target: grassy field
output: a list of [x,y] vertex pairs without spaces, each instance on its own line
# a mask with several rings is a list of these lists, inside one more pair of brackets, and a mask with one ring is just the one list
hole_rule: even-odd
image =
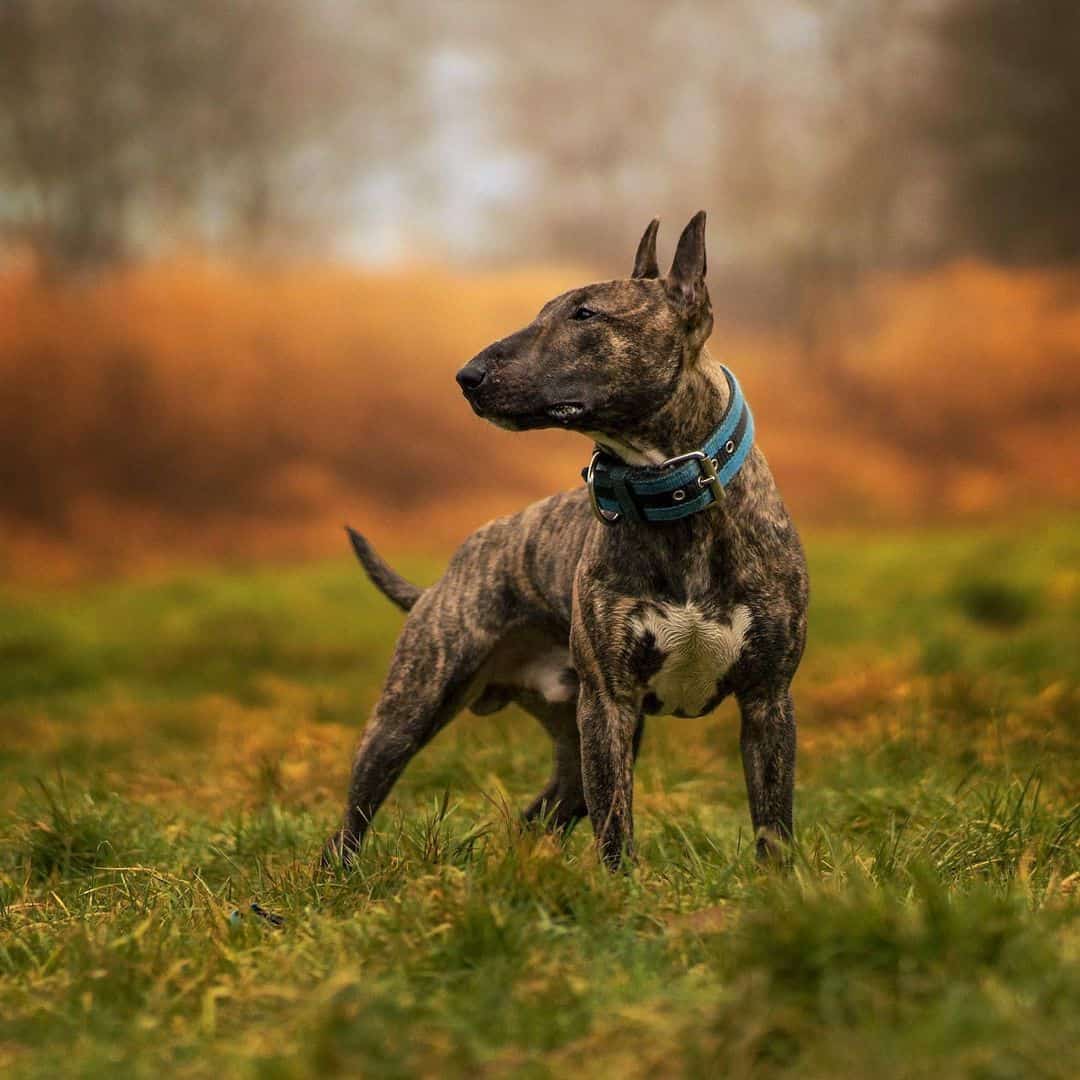
[[[348,560],[239,573],[207,572],[65,590],[0,592],[0,1070],[5,1076],[138,1075],[438,1075],[613,1076],[1076,1077],[1080,1072],[1080,521],[1069,519],[1008,530],[812,537],[811,643],[794,693],[800,712],[797,860],[792,874],[760,873],[753,864],[733,705],[703,721],[655,720],[647,729],[635,794],[641,863],[632,874],[611,877],[596,866],[585,826],[564,842],[517,830],[514,814],[541,786],[548,769],[546,738],[527,716],[461,717],[415,763],[389,801],[354,874],[316,874],[313,861],[339,810],[351,748],[377,691],[399,619]],[[279,929],[247,911],[252,899],[286,919]],[[413,563],[411,572],[430,581],[438,566]]]

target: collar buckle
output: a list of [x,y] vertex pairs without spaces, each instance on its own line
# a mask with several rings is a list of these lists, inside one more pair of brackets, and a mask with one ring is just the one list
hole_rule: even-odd
[[709,505],[715,508],[726,495],[726,491],[718,475],[717,460],[708,456],[704,451],[697,450],[668,459],[662,463],[661,468],[675,467],[689,461],[696,461],[701,472],[696,482],[700,488],[712,487],[713,500]]

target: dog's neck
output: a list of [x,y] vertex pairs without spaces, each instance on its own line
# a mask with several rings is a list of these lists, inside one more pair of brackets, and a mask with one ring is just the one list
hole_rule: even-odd
[[729,397],[729,388],[721,366],[703,348],[700,355],[687,364],[670,398],[657,412],[632,430],[615,435],[599,432],[585,432],[589,437],[627,464],[633,466],[659,465],[669,458],[699,449],[711,435],[727,408]]

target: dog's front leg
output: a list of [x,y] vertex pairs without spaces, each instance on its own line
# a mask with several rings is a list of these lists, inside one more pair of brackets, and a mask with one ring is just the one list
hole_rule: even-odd
[[638,709],[632,705],[615,701],[598,682],[582,679],[578,709],[583,783],[587,808],[594,829],[599,855],[610,869],[618,868],[624,856],[633,858],[633,819],[632,815],[634,739],[639,719]]
[[612,591],[599,587],[599,575],[579,566],[575,589],[570,639],[571,657],[580,682],[577,712],[584,796],[600,857],[611,870],[618,868],[624,857],[633,858],[633,768],[642,730],[641,687],[627,663],[630,652],[626,619],[620,616],[621,601]]
[[759,687],[738,694],[741,716],[740,743],[752,822],[755,832],[757,857],[763,861],[784,861],[793,833],[793,811],[796,741],[796,727],[794,706],[788,687]]

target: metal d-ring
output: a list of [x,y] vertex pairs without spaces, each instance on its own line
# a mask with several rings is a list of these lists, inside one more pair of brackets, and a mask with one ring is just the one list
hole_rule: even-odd
[[620,520],[622,515],[616,511],[608,511],[600,506],[595,490],[595,474],[596,464],[602,452],[598,449],[594,451],[587,470],[586,482],[592,510],[597,519],[606,526],[612,526]]

